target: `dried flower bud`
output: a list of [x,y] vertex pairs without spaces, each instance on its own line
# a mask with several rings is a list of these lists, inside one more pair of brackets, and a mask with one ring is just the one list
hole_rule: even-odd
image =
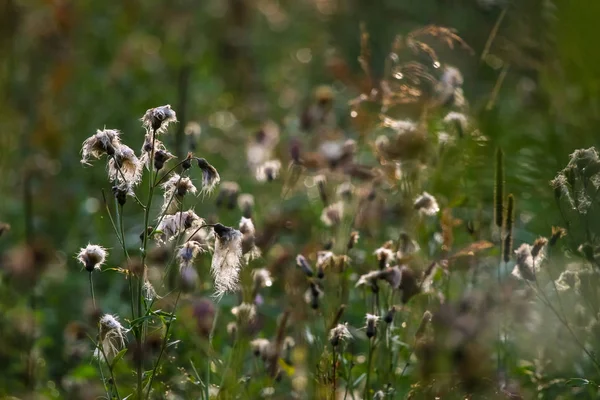
[[218,194],[216,199],[216,203],[217,207],[225,206],[227,208],[231,210],[235,208],[237,201],[240,189],[238,184],[234,182],[223,182],[220,186],[220,190]]
[[330,205],[323,210],[321,216],[321,221],[327,226],[337,226],[341,221],[343,216],[344,208],[344,203],[340,201]]
[[254,206],[254,197],[250,194],[241,194],[238,198],[238,206],[242,212],[242,213],[245,218],[250,218],[252,217],[252,213]]
[[384,317],[384,322],[386,322],[388,324],[392,323],[393,320],[396,312],[396,307],[394,306],[392,306],[386,313]]
[[77,260],[84,265],[85,269],[89,272],[96,270],[100,270],[102,265],[105,261],[108,254],[106,251],[106,249],[98,245],[93,245],[89,244],[84,248],[80,249],[80,251],[77,256]]
[[197,158],[197,163],[203,174],[202,179],[202,193],[211,193],[214,189],[220,182],[220,176],[216,168],[211,165],[206,159],[202,158]]
[[360,236],[358,231],[352,231],[349,238],[347,246],[347,249],[350,250],[356,245]]
[[124,187],[120,185],[116,185],[112,187],[113,196],[114,195],[119,205],[124,206],[125,202],[126,203],[128,191],[127,188]]
[[433,216],[437,214],[440,209],[438,204],[435,198],[428,193],[424,192],[414,201],[414,208],[421,213],[429,216]]
[[311,281],[308,289],[305,294],[305,301],[314,309],[319,309],[319,303],[320,299],[324,294],[322,290],[316,283]]
[[167,161],[174,157],[172,154],[165,150],[157,150],[154,154],[154,166],[157,171],[162,169]]
[[113,359],[120,350],[125,347],[125,339],[126,331],[124,327],[120,324],[115,316],[106,314],[99,320],[99,338],[101,350],[97,348],[94,353],[94,356],[102,361],[109,362]]
[[177,122],[176,114],[174,110],[172,110],[170,105],[161,106],[147,110],[144,115],[141,119],[143,125],[147,130],[151,130],[158,134],[165,132],[171,122]]
[[182,163],[181,165],[183,170],[187,170],[191,168],[192,165],[191,162],[193,158],[193,153],[189,152],[186,158]]
[[366,334],[368,338],[372,338],[376,336],[377,332],[377,325],[380,317],[372,314],[366,314]]
[[515,263],[516,262],[515,268],[512,273],[516,277],[531,281],[536,281],[535,272],[534,259],[532,255],[531,248],[529,244],[524,243],[515,251],[516,257]]
[[329,204],[328,199],[328,197],[326,187],[326,180],[327,182],[325,175],[320,174],[315,176],[313,180],[317,186],[319,194],[320,197],[322,202],[325,207]]
[[313,277],[313,271],[308,262],[304,256],[299,254],[296,258],[296,263],[298,267],[300,267],[307,277]]
[[329,335],[329,339],[330,343],[333,347],[337,347],[341,342],[347,339],[351,339],[352,336],[347,327],[347,324],[338,324],[337,326],[330,330]]
[[274,180],[278,177],[281,166],[281,162],[278,160],[271,160],[266,162],[257,168],[256,173],[256,177],[257,181],[262,182],[266,182],[266,181],[270,182]]

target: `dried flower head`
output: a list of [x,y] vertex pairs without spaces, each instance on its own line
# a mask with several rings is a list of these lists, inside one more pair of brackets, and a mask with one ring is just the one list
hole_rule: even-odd
[[416,123],[410,120],[397,120],[386,116],[382,116],[382,124],[384,127],[388,127],[394,130],[396,134],[400,135],[409,132],[415,131],[419,127]]
[[339,345],[343,341],[347,339],[352,339],[352,335],[348,329],[347,324],[339,324],[329,331],[329,340],[331,345],[335,347]]
[[377,332],[377,325],[380,318],[379,316],[367,313],[366,316],[366,334],[368,338],[372,338],[376,336]]
[[424,192],[414,201],[414,208],[423,214],[430,216],[436,215],[440,209],[438,204],[435,198],[428,193]]
[[261,269],[256,269],[252,270],[252,275],[255,287],[272,287],[273,281],[271,275],[268,269],[264,268],[259,268]]
[[164,182],[161,186],[164,192],[163,195],[163,203],[161,211],[163,213],[172,213],[176,211],[183,200],[184,196],[189,193],[196,194],[197,190],[189,177],[183,177],[178,174],[173,173],[168,180]]
[[304,298],[307,304],[310,304],[311,308],[318,309],[320,300],[324,295],[323,290],[314,282],[310,282],[309,287],[305,293]]
[[[397,266],[392,267],[388,267],[381,271],[382,273],[379,279],[385,280],[394,289],[400,288],[403,278],[403,270]],[[406,266],[401,268],[407,268]]]
[[180,269],[187,267],[192,266],[194,261],[198,254],[199,254],[205,251],[198,242],[192,241],[188,241],[181,246],[180,246],[177,253],[177,257],[179,264]]
[[519,278],[531,281],[535,281],[535,272],[534,259],[532,255],[532,249],[530,245],[524,242],[515,252],[516,256],[516,263],[515,267],[512,272],[512,275]]
[[317,277],[321,279],[324,277],[324,271],[327,267],[331,266],[334,261],[334,256],[333,252],[329,251],[319,251],[317,254],[317,260],[316,264],[317,272]]
[[217,207],[224,206],[231,210],[235,209],[240,189],[239,185],[235,182],[227,181],[220,184],[220,190],[217,196],[216,202]]
[[307,277],[311,277],[314,275],[311,267],[307,260],[303,255],[299,254],[296,258],[296,262],[297,266],[301,268],[301,269]]
[[223,225],[218,223],[214,227],[214,231],[216,235],[215,246],[211,266],[211,272],[215,281],[215,296],[218,298],[222,297],[225,293],[237,290],[241,266],[242,248],[242,233],[238,230]]
[[356,243],[357,244],[360,237],[359,232],[357,231],[352,231],[350,234],[350,236],[347,245],[347,249],[350,250],[355,247]]
[[561,273],[559,277],[555,282],[558,291],[566,291],[570,289],[575,291],[575,292],[579,293],[581,285],[581,280],[578,271],[570,270],[566,270]]
[[115,154],[118,148],[121,144],[120,137],[120,133],[118,130],[110,129],[106,129],[102,130],[97,130],[95,134],[85,140],[82,145],[82,155],[81,164],[89,164],[90,158],[100,159],[105,154],[110,156]]
[[337,187],[336,192],[337,196],[343,200],[347,201],[351,200],[355,189],[353,185],[349,182],[343,182]]
[[158,296],[152,284],[146,279],[143,284],[142,289],[142,293],[144,297],[147,301],[151,301],[156,298],[158,297]]
[[117,317],[105,313],[99,321],[99,346],[102,348],[97,348],[94,353],[95,356],[103,361],[110,362],[116,355],[119,351],[125,347],[126,331],[124,327],[119,323]]
[[378,260],[379,268],[382,269],[386,268],[389,264],[393,262],[395,258],[395,253],[387,243],[381,247],[375,250],[374,254]]
[[171,240],[179,234],[188,230],[189,229],[196,229],[204,224],[204,220],[197,215],[192,209],[184,212],[178,212],[172,215],[165,215],[159,223],[156,229],[155,238],[158,242],[163,242]]
[[252,350],[255,356],[265,359],[268,357],[269,349],[271,346],[270,340],[262,338],[253,339],[250,343]]
[[77,260],[82,263],[85,269],[90,272],[101,269],[102,263],[103,265],[108,254],[105,248],[98,245],[89,244],[84,248],[80,249],[80,251],[77,256]]
[[199,277],[197,272],[195,268],[192,264],[188,265],[180,265],[178,281],[179,287],[182,292],[193,292],[196,288],[198,283]]
[[420,339],[425,333],[427,326],[431,321],[433,316],[431,312],[427,310],[428,311],[425,311],[423,315],[420,323],[415,333],[415,337],[416,339]]
[[165,132],[171,122],[177,122],[176,114],[174,110],[172,110],[170,105],[161,106],[147,110],[144,115],[141,119],[143,125],[148,131],[152,131],[157,134],[160,134]]
[[334,226],[338,225],[341,221],[343,216],[344,208],[344,203],[340,201],[330,205],[323,210],[321,216],[321,221],[327,226]]
[[355,286],[357,286],[356,287],[365,285],[366,286],[374,287],[376,286],[376,282],[377,280],[382,278],[383,271],[375,270],[360,276]]
[[202,193],[211,193],[214,189],[220,182],[220,176],[218,172],[206,159],[202,158],[198,158],[197,163],[202,172]]
[[163,168],[165,163],[171,159],[175,156],[166,150],[161,149],[154,152],[154,167],[157,171],[162,169]]
[[281,162],[277,159],[273,160],[267,161],[261,165],[256,169],[256,177],[257,181],[262,182],[266,182],[266,181],[270,182],[274,180],[278,177],[281,167]]
[[254,201],[254,196],[250,194],[245,193],[240,195],[239,196],[237,201],[238,205],[238,206],[242,212],[243,216],[247,218],[251,218],[255,202]]
[[567,233],[565,229],[561,227],[557,227],[553,226],[552,229],[552,234],[548,244],[551,248],[552,247],[556,244],[559,239],[564,237]]
[[115,152],[108,162],[108,174],[110,180],[123,184],[127,184],[131,186],[135,186],[141,181],[143,165],[130,147],[122,144],[117,147]]
[[393,305],[386,313],[383,319],[384,319],[384,323],[385,322],[388,324],[392,323],[396,312],[397,311],[396,306]]
[[238,321],[245,323],[251,322],[255,320],[257,313],[255,305],[250,303],[241,303],[240,305],[232,308],[231,311],[232,314],[237,317]]

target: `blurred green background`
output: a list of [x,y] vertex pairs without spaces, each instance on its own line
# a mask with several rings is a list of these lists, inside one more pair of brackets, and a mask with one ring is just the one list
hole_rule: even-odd
[[[123,141],[136,150],[142,145],[143,131],[138,120],[146,109],[168,103],[177,111],[179,123],[165,139],[168,148],[181,158],[191,147],[183,132],[188,122],[197,121],[202,131],[196,143],[195,154],[207,158],[220,171],[222,180],[236,180],[244,191],[254,188],[253,177],[246,175],[245,145],[265,120],[273,120],[281,127],[281,143],[277,153],[287,162],[289,138],[301,135],[298,116],[311,100],[314,87],[324,84],[332,86],[338,123],[348,137],[359,137],[350,120],[347,103],[364,89],[364,75],[359,65],[361,22],[370,36],[373,75],[380,77],[394,36],[431,24],[452,27],[473,48],[473,54],[460,49],[440,49],[440,59],[462,70],[465,95],[477,128],[488,140],[483,144],[462,149],[460,161],[434,173],[428,191],[445,195],[446,201],[463,195],[465,208],[492,203],[494,178],[493,153],[498,146],[505,150],[507,191],[517,195],[519,240],[530,240],[561,221],[548,183],[564,165],[573,149],[598,145],[600,122],[600,54],[597,49],[599,1],[531,0],[518,1],[484,0],[363,1],[359,0],[219,0],[158,2],[126,0],[116,2],[52,0],[3,0],[0,4],[0,178],[0,221],[11,224],[11,231],[0,238],[0,253],[26,242],[39,240],[58,251],[65,265],[37,288],[45,295],[35,301],[43,316],[45,370],[50,379],[62,378],[68,367],[60,355],[63,326],[82,315],[88,284],[78,273],[73,254],[90,240],[114,249],[113,263],[118,263],[118,245],[102,209],[102,190],[111,191],[101,161],[93,168],[79,164],[81,141],[103,127],[123,130]],[[0,366],[0,385],[14,389],[21,364]],[[11,295],[10,284],[2,286],[1,313],[23,305]],[[139,213],[124,216],[129,236],[135,238],[141,228]],[[203,216],[216,212],[212,200],[196,209]],[[263,203],[256,208],[259,216],[269,216],[271,204]],[[108,293],[112,287],[98,282],[98,291]],[[240,216],[220,216],[232,225]],[[119,304],[118,295],[106,303]],[[488,41],[498,22],[497,33]]]

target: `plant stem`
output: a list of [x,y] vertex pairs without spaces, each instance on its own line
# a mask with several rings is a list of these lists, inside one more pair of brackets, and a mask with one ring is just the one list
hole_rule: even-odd
[[89,280],[91,295],[93,304],[94,312],[97,309],[96,304],[94,292],[92,276],[92,272],[90,270],[89,275]]
[[166,348],[169,332],[171,327],[173,323],[179,299],[180,299],[181,291],[178,291],[177,297],[172,311],[170,317],[169,322],[167,325],[164,337],[162,343],[160,351],[153,369],[148,385],[147,393],[146,394],[146,398],[149,399],[150,393],[152,388],[152,384],[156,373],[160,364],[161,358]]
[[337,363],[336,356],[336,346],[332,346],[332,350],[333,354],[332,356],[333,382],[332,399],[335,399],[336,397],[337,382],[336,377],[336,361]]
[[367,365],[367,372],[365,388],[364,394],[363,398],[367,400],[369,392],[370,388],[370,380],[372,361],[373,350],[374,344],[372,344],[370,340],[369,343],[369,349]]

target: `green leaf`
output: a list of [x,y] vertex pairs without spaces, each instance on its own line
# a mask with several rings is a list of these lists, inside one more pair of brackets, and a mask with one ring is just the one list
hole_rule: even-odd
[[112,368],[121,360],[127,351],[129,349],[125,348],[123,349],[117,353],[113,360],[112,364]]

